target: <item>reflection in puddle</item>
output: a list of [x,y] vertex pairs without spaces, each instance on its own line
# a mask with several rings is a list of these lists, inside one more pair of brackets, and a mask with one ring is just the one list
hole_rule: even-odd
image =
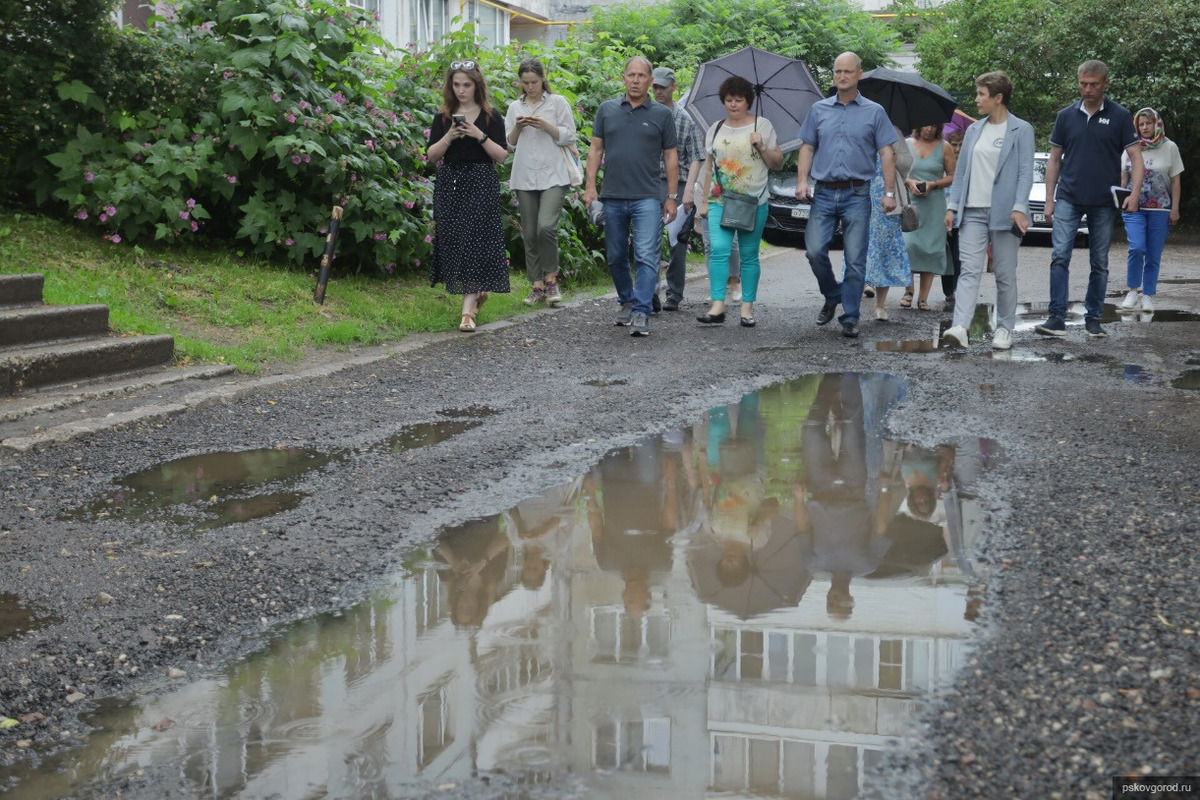
[[929,340],[890,340],[867,342],[863,344],[863,349],[884,352],[931,353],[938,351],[938,340],[931,339]]
[[77,518],[114,515],[137,520],[162,514],[178,525],[200,523],[195,527],[210,528],[267,516],[296,506],[304,495],[292,493],[257,494],[255,488],[294,480],[308,472],[323,467],[331,458],[327,455],[307,448],[281,447],[232,452],[217,452],[175,459],[117,480],[117,488],[109,492],[105,498],[71,515]]
[[1171,386],[1175,388],[1189,390],[1196,390],[1200,389],[1200,370],[1187,370],[1171,381]]
[[485,406],[474,405],[459,409],[446,409],[439,412],[444,416],[454,418],[462,418],[481,419],[500,413],[496,409]]
[[0,593],[0,640],[5,640],[50,624],[57,623],[57,619],[48,615],[42,614],[22,604],[16,595],[5,593]]
[[437,444],[479,426],[483,423],[474,419],[467,421],[440,421],[407,425],[386,441],[385,448],[388,452],[399,453]]
[[612,451],[589,472],[498,514],[450,528],[387,592],[340,615],[307,622],[223,675],[102,714],[89,746],[19,775],[24,798],[57,797],[68,781],[118,780],[143,768],[210,796],[406,796],[426,787],[501,771],[529,782],[573,772],[587,782],[589,796],[744,796],[790,798],[854,797],[891,740],[910,734],[910,715],[951,680],[965,653],[979,608],[981,579],[969,558],[982,533],[983,511],[973,494],[998,449],[988,440],[968,439],[925,450],[886,437],[885,416],[907,394],[904,380],[887,374],[830,374],[776,385],[709,412],[698,425]]
[[[1112,303],[1107,303],[1102,306],[1100,321],[1104,324],[1164,322],[1200,322],[1200,314],[1190,312],[1166,309],[1152,312],[1142,312],[1138,310],[1127,311]],[[1047,302],[1038,303],[1017,303],[1018,320],[1015,332],[1032,331],[1035,326],[1047,319],[1049,306]],[[1083,302],[1070,302],[1068,306],[1065,322],[1068,327],[1082,327],[1084,321],[1085,307]]]

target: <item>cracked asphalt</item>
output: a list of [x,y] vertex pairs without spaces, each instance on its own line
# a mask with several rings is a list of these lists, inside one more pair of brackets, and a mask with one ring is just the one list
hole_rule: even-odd
[[[892,308],[890,322],[863,321],[859,340],[813,324],[821,301],[802,251],[779,246],[764,258],[757,328],[697,325],[707,284],[695,277],[681,312],[656,315],[646,340],[611,325],[616,302],[604,297],[482,326],[478,333],[428,336],[378,350],[319,354],[303,364],[259,378],[224,375],[131,385],[111,393],[81,389],[6,402],[0,422],[0,598],[13,598],[38,615],[28,631],[0,638],[0,715],[20,722],[0,732],[0,790],[21,796],[16,774],[87,736],[86,713],[107,696],[153,692],[221,669],[291,623],[355,604],[443,526],[504,507],[585,471],[612,447],[694,422],[705,410],[763,386],[809,373],[885,371],[909,380],[908,398],[888,419],[894,436],[928,446],[966,435],[996,439],[1007,456],[983,491],[988,536],[977,558],[989,571],[978,639],[950,692],[939,695],[874,772],[865,795],[885,798],[1109,797],[1111,776],[1200,774],[1200,616],[1196,511],[1200,503],[1200,393],[1171,385],[1200,371],[1200,245],[1168,241],[1155,319],[1135,315],[1108,324],[1109,338],[1090,341],[1076,325],[1064,341],[1047,341],[1019,328],[1012,354],[997,357],[984,340],[963,351],[906,352],[879,342],[930,342],[946,314]],[[328,465],[296,479],[304,501],[273,516],[198,533],[185,523],[79,515],[121,477],[176,458],[217,451],[304,447],[332,456]],[[395,452],[379,445],[407,426],[486,409],[479,425],[439,444]],[[129,783],[74,787],[78,797],[189,797],[163,776],[149,773]],[[1047,300],[1049,247],[1028,243],[1022,248],[1018,296],[1031,305]],[[505,780],[481,780],[433,794],[469,797],[510,797]],[[1119,302],[1125,249],[1118,242],[1112,251],[1109,304]],[[529,796],[579,797],[578,781],[564,776]],[[1083,298],[1086,250],[1075,250],[1071,298]]]

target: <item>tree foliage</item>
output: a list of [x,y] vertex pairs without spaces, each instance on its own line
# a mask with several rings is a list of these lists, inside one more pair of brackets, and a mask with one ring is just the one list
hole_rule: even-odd
[[[923,32],[915,42],[921,74],[959,96],[968,112],[973,111],[974,76],[990,70],[1003,69],[1014,79],[1013,111],[1033,124],[1041,142],[1046,143],[1057,111],[1077,99],[1076,69],[1084,60],[1103,60],[1110,68],[1109,96],[1132,111],[1151,106],[1163,116],[1168,136],[1177,142],[1186,161],[1189,153],[1200,152],[1200,58],[1200,21],[1193,0],[1164,0],[1136,10],[1120,0],[1066,0],[1055,4],[1038,0],[952,0],[940,9],[946,14],[946,21]],[[1193,219],[1200,214],[1200,164],[1184,164],[1184,213]]]
[[862,58],[865,70],[889,63],[889,52],[894,48],[895,36],[887,26],[879,24],[857,6],[843,0],[672,0],[659,4],[625,2],[595,12],[593,30],[622,42],[648,58],[657,66],[672,66],[684,87],[700,64],[749,45],[805,61],[819,82],[831,83],[833,60],[844,51],[854,51]]

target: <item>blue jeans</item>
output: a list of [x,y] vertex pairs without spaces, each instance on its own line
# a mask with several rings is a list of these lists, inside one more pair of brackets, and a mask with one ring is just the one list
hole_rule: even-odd
[[[857,323],[865,277],[871,205],[869,181],[861,186],[841,189],[830,189],[817,182],[805,235],[807,256],[826,304],[841,304],[844,312],[838,321]],[[828,250],[840,219],[844,244],[843,254],[844,268],[843,281],[840,285],[834,275]]]
[[1116,213],[1115,207],[1111,204],[1091,205],[1076,205],[1061,199],[1056,201],[1053,217],[1049,316],[1065,320],[1069,293],[1069,269],[1074,242],[1081,217],[1086,214],[1088,219],[1090,262],[1090,272],[1085,301],[1085,319],[1100,319],[1108,278],[1108,256]]
[[[633,313],[652,314],[652,301],[657,287],[659,258],[661,246],[663,203],[655,198],[638,199],[604,199],[606,258],[620,304],[634,303]],[[634,257],[634,269],[631,275],[629,256],[629,243],[631,226]]]
[[1123,213],[1123,219],[1128,241],[1127,273],[1126,286],[1133,289],[1141,288],[1144,295],[1155,296],[1162,254],[1168,234],[1170,212],[1163,210],[1140,210],[1135,214]]
[[710,203],[708,219],[704,221],[708,226],[711,248],[709,264],[710,296],[715,301],[725,301],[729,275],[729,262],[735,239],[741,260],[742,301],[748,303],[755,303],[760,274],[759,250],[768,212],[768,204],[758,205],[755,229],[751,231],[730,230],[719,225],[723,206],[717,203]]

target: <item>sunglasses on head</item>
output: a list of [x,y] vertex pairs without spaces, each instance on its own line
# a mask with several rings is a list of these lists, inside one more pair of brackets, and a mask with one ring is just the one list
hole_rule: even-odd
[[463,60],[461,61],[455,61],[451,62],[450,67],[453,70],[472,70],[476,68],[476,62],[472,60]]

